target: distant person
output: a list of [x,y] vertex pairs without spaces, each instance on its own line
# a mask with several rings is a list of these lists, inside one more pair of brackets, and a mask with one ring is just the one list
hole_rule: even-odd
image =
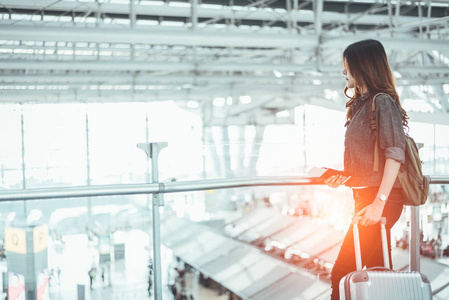
[[96,269],[95,267],[91,267],[91,268],[88,272],[88,273],[90,280],[90,287],[92,290],[93,282],[94,278],[95,280],[96,274]]
[[52,285],[55,281],[56,283],[54,268],[50,268],[49,280],[49,284],[51,281]]
[[148,279],[148,286],[147,288],[149,296],[151,296],[152,290],[152,286],[153,284],[151,274]]
[[56,273],[57,273],[58,285],[60,285],[61,281],[61,277],[60,279],[61,273],[61,269],[58,267],[57,266]]
[[[401,165],[405,160],[405,137],[404,128],[407,128],[408,116],[402,108],[395,86],[395,81],[387,60],[387,56],[383,46],[378,40],[368,39],[353,43],[346,48],[343,53],[343,74],[346,78],[346,86],[344,93],[349,99],[346,104],[347,109],[344,160],[344,171],[351,175],[345,186],[352,187],[355,204],[355,215],[361,217],[359,228],[362,254],[362,262],[366,267],[383,266],[383,260],[379,220],[382,216],[387,218],[387,237],[389,245],[388,249],[391,267],[391,245],[390,230],[400,217],[403,207],[403,196],[397,177]],[[354,243],[351,226],[345,237],[339,254],[334,265],[331,276],[332,292],[331,299],[339,299],[339,280],[349,273],[356,270]],[[378,154],[379,162],[377,171],[373,170],[374,163],[376,134],[372,129],[370,121],[372,100],[375,95],[375,118],[378,137]],[[326,179],[325,183],[332,187],[338,187],[348,178],[341,175],[335,175]],[[346,94],[349,90],[353,91],[351,95]]]

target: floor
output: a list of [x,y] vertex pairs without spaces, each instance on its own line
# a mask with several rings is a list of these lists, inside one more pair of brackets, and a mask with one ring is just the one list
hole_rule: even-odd
[[[49,268],[53,273],[50,282],[50,300],[140,300],[155,299],[148,292],[149,257],[150,253],[148,235],[139,230],[132,230],[120,236],[120,241],[126,244],[124,258],[113,261],[108,264],[99,264],[98,240],[90,241],[85,234],[63,236],[63,245],[50,243],[48,248]],[[187,272],[185,276],[186,288],[186,294],[196,300],[229,300],[229,295],[219,295],[216,290],[205,288],[200,285],[196,274]],[[176,275],[174,268],[177,264],[172,259],[169,250],[162,252],[162,273],[163,293],[162,297],[164,300],[175,299],[168,286],[174,282]],[[97,267],[98,273],[93,282],[92,288],[90,288],[88,270],[93,266]],[[449,258],[440,258],[439,263],[449,264]],[[100,275],[104,269],[104,278]],[[61,272],[56,272],[58,267]]]
[[[148,293],[148,263],[149,259],[148,242],[148,237],[142,232],[135,230],[127,233],[125,239],[125,259],[119,259],[108,264],[95,264],[98,259],[98,249],[94,242],[89,241],[86,235],[64,236],[64,246],[58,251],[49,246],[49,268],[54,268],[53,276],[50,282],[50,300],[57,300],[112,300],[119,299],[146,300],[155,298]],[[192,295],[194,300],[224,300],[230,298],[226,295],[219,295],[216,291],[202,287],[198,282],[196,274],[187,272],[185,276],[186,292],[188,296]],[[167,284],[173,283],[175,276],[174,271],[168,272],[169,269],[173,269],[175,263],[171,259],[167,253],[163,253],[162,262],[163,299],[175,299]],[[90,289],[88,271],[92,266],[96,266],[98,271]],[[56,267],[61,268],[59,277]],[[100,276],[104,269],[104,279]]]

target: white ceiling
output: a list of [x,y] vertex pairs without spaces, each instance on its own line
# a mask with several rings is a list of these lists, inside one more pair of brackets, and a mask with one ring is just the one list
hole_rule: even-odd
[[[203,114],[206,125],[221,125],[266,124],[292,122],[291,117],[276,117],[276,113],[306,103],[344,111],[345,99],[342,92],[345,83],[341,71],[342,52],[347,45],[360,39],[373,38],[380,40],[385,46],[406,108],[425,109],[429,112],[409,112],[413,121],[449,124],[449,1],[359,1],[239,0],[143,1],[131,0],[66,1],[46,0],[0,0],[0,101],[7,103],[32,103],[158,101],[170,100]],[[232,104],[216,107],[212,102],[216,98],[233,98]],[[251,101],[238,101],[242,95]]]

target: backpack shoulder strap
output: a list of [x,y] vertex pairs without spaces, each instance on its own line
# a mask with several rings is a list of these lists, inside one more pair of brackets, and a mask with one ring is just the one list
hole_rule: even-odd
[[376,107],[375,102],[376,97],[381,94],[386,94],[384,93],[377,93],[373,98],[371,102],[371,108],[369,116],[370,118],[371,127],[375,134],[376,140],[375,139],[374,158],[373,171],[378,173],[379,165],[379,149],[378,134],[376,124],[376,116],[375,111]]
[[[375,120],[375,115],[373,116],[374,113],[376,108],[375,101],[375,100],[378,95],[384,94],[386,93],[377,93],[372,99],[371,103],[370,118],[371,120]],[[373,130],[377,129],[376,128],[376,124],[372,122],[371,122]]]

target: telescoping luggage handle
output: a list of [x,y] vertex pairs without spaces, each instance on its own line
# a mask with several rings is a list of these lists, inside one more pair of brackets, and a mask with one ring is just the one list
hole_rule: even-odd
[[[357,270],[362,270],[361,250],[360,243],[358,224],[362,217],[352,217],[353,230],[354,240],[355,252],[356,264]],[[383,255],[384,264],[385,268],[390,268],[388,250],[387,240],[386,227],[385,228],[386,222],[386,218],[382,217],[380,221],[381,227],[381,236]]]

